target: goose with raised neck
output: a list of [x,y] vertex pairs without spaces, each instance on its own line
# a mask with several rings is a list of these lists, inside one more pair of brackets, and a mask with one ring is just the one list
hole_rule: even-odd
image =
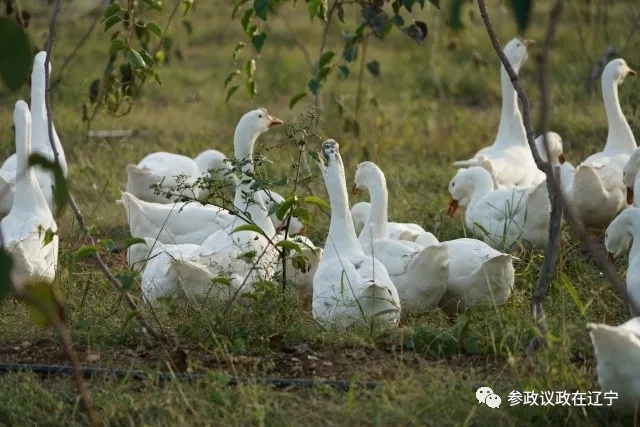
[[[372,162],[364,162],[357,166],[356,176],[361,168],[366,168],[370,174],[375,175],[372,179],[367,179],[365,186],[369,193],[371,206],[368,220],[363,229],[359,237],[360,244],[363,246],[373,239],[387,239],[389,234],[388,231],[388,192],[384,173]],[[360,190],[356,177],[356,181],[353,187],[352,194],[358,194]]]
[[624,114],[623,114],[619,100],[618,91],[618,85],[623,82],[625,76],[635,76],[636,72],[628,67],[626,63],[623,59],[616,59],[608,63],[602,74],[601,79],[602,92],[608,124],[608,131],[607,138],[603,152],[609,155],[613,155],[619,153],[626,153],[631,154],[637,147],[633,133]]
[[15,187],[16,193],[10,213],[0,223],[5,246],[14,257],[14,266],[13,273],[25,280],[42,279],[53,282],[57,265],[58,245],[58,237],[56,233],[49,244],[43,244],[44,235],[39,228],[50,229],[55,233],[58,229],[38,182],[34,168],[28,166],[28,160],[31,153],[31,118],[28,106],[24,101],[20,100],[15,103],[14,118],[16,138],[16,157],[19,170]]

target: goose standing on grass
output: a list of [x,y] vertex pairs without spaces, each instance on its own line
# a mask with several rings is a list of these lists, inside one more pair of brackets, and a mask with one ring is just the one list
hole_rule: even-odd
[[573,200],[576,212],[585,226],[598,227],[606,227],[617,214],[628,206],[626,202],[626,187],[623,182],[622,171],[637,146],[633,133],[621,109],[618,97],[618,85],[622,83],[626,76],[636,75],[635,71],[630,69],[624,59],[616,59],[609,62],[606,66],[601,76],[603,98],[608,121],[608,134],[604,150],[590,156],[577,167],[574,180],[573,193]]
[[[236,188],[234,206],[263,231],[264,235],[251,230],[232,232],[238,226],[247,224],[246,220],[237,216],[224,228],[209,236],[201,246],[201,250],[186,259],[171,259],[171,266],[176,272],[182,291],[191,299],[212,295],[222,299],[229,299],[236,293],[242,293],[251,291],[255,282],[261,280],[269,280],[275,275],[278,252],[273,245],[276,233],[275,228],[269,217],[261,197],[253,190],[254,180],[253,149],[257,138],[274,126],[282,124],[282,121],[269,115],[266,109],[260,108],[245,114],[240,120],[236,128],[234,139],[235,157],[243,162],[241,170],[242,176]],[[213,289],[211,279],[218,276],[226,276],[229,280],[229,286],[219,286]]]
[[[626,275],[627,295],[633,301],[635,305],[640,307],[640,208],[630,208],[623,211],[611,222],[606,231],[605,236],[605,246],[611,260],[621,256],[629,248],[629,244],[633,241],[629,255],[629,261]],[[640,313],[631,313],[639,317]]]
[[[387,222],[388,238],[392,240],[402,240],[419,243],[424,246],[438,241],[432,233],[428,232],[418,225],[410,223]],[[358,202],[352,206],[350,213],[352,217],[356,233],[360,235],[364,226],[368,219],[371,211],[371,204],[368,202]]]
[[[42,51],[35,55],[31,79],[31,152],[41,154],[51,161],[55,161],[55,156],[50,144],[49,139],[47,114],[45,102],[45,68],[46,52]],[[15,190],[16,173],[18,168],[17,154],[12,154],[4,163],[0,169],[0,187],[9,184],[8,190],[0,198],[0,214],[7,214],[12,206]],[[42,192],[51,211],[55,213],[52,187],[54,182],[53,171],[45,170],[38,167],[35,173]],[[54,144],[58,153],[58,158],[62,172],[66,179],[68,170],[65,154],[54,126],[52,122]],[[47,72],[51,73],[51,61]]]
[[[570,163],[566,161],[563,151],[563,145],[561,136],[555,132],[547,132],[547,141],[549,150],[549,154],[551,157],[551,165],[554,169],[559,166],[560,170],[560,182],[564,197],[570,205],[572,205],[573,189],[573,184],[575,173],[575,167]],[[535,142],[539,153],[543,161],[548,162],[546,149],[545,148],[543,135],[541,135],[536,138]]]
[[467,169],[460,169],[449,184],[449,191],[452,198],[448,211],[448,216],[453,217],[458,207],[466,205],[465,220],[466,225],[476,236],[481,236],[485,243],[496,249],[509,248],[518,240],[528,241],[534,248],[546,248],[548,240],[548,231],[551,209],[545,180],[529,190],[513,187],[494,189],[494,183],[490,174],[486,169],[479,167],[472,167]]
[[610,391],[617,392],[617,399],[613,399],[614,408],[633,413],[640,405],[640,317],[636,317],[616,327],[603,324],[588,323],[587,326],[590,330],[590,334],[597,362],[597,372],[598,382],[605,393]]
[[627,198],[627,203],[635,207],[640,207],[640,203],[634,197],[634,191],[637,185],[640,190],[640,175],[637,173],[640,169],[640,148],[637,148],[630,157],[623,170],[623,182],[626,186]]
[[[528,144],[516,93],[506,69],[501,65],[500,69],[502,97],[502,111],[497,135],[493,144],[478,151],[472,159],[454,162],[453,166],[460,167],[480,166],[485,168],[492,174],[496,188],[502,186],[514,186],[526,188],[536,185],[544,178],[544,173],[537,168]],[[517,74],[528,57],[527,48],[535,42],[517,37],[507,43],[504,49],[504,53]]]
[[43,243],[48,229],[56,233],[57,226],[50,209],[39,185],[34,168],[28,167],[28,159],[31,153],[31,118],[28,106],[24,101],[20,100],[15,103],[14,118],[16,141],[16,157],[20,172],[25,171],[22,177],[18,175],[15,186],[16,191],[12,207],[8,215],[0,221],[0,227],[5,248],[12,256],[14,264],[12,273],[16,279],[16,284],[29,282],[33,280],[43,280],[49,282],[54,281],[58,259],[59,236],[55,233],[51,242],[47,244]]
[[397,290],[383,264],[374,258],[365,254],[357,238],[350,213],[343,162],[339,153],[339,145],[335,140],[330,139],[323,142],[319,159],[319,163],[330,199],[331,215],[329,230],[322,259],[313,279],[312,313],[314,318],[322,324],[344,329],[355,323],[379,322],[386,326],[394,326],[398,324],[401,313],[401,306]]
[[398,291],[402,305],[403,311],[417,313],[425,312],[436,307],[444,294],[446,287],[448,260],[448,253],[446,247],[439,245],[423,246],[413,242],[389,239],[387,218],[388,202],[388,195],[385,175],[374,162],[364,161],[357,166],[353,191],[356,195],[361,189],[369,192],[371,203],[370,215],[359,237],[359,243],[366,255],[372,256],[381,262],[387,270],[391,279]]

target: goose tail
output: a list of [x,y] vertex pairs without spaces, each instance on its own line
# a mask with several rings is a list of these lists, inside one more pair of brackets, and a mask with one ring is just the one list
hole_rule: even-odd
[[383,284],[379,284],[372,280],[364,289],[358,301],[363,313],[368,316],[370,321],[379,324],[381,323],[386,325],[393,326],[397,325],[400,319],[401,307],[397,294],[391,287]]
[[419,307],[428,310],[436,307],[444,295],[446,290],[448,278],[450,259],[448,249],[445,245],[438,244],[425,248],[415,255],[407,268],[408,276],[406,282],[408,286],[415,288],[419,290]]

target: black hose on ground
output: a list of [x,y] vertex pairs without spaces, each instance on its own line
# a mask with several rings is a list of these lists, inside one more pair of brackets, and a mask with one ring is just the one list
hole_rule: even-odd
[[[262,378],[238,377],[230,376],[227,385],[234,386],[241,384],[256,384],[267,385],[277,388],[285,388],[289,387],[300,388],[311,388],[315,386],[328,386],[340,390],[346,391],[352,388],[374,389],[379,386],[377,381],[360,382],[344,380],[322,380],[287,378]],[[81,371],[83,378],[89,378],[100,375],[119,379],[129,378],[138,380],[155,379],[162,381],[168,381],[175,380],[184,382],[199,381],[205,378],[205,374],[197,374],[162,372],[149,372],[137,370],[112,369],[88,367],[82,367]],[[66,365],[53,365],[6,363],[0,363],[0,372],[6,373],[11,372],[30,372],[41,376],[60,375],[71,375],[74,367]]]

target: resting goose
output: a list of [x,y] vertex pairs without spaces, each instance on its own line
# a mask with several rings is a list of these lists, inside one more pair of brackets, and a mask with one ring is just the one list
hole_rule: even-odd
[[45,233],[48,228],[57,233],[57,226],[50,209],[39,185],[34,168],[28,167],[28,159],[31,153],[31,118],[27,104],[21,100],[15,103],[14,114],[16,149],[16,158],[20,171],[25,171],[22,176],[18,176],[15,185],[16,192],[10,212],[0,222],[0,228],[5,248],[11,255],[14,263],[12,272],[16,285],[24,284],[36,280],[41,280],[52,283],[55,277],[58,259],[59,237],[55,233],[52,242],[44,244]]
[[[544,179],[544,173],[537,168],[528,144],[520,110],[518,106],[517,95],[504,66],[501,65],[502,110],[500,122],[496,138],[493,144],[478,151],[471,160],[453,162],[454,166],[459,167],[482,166],[491,173],[495,183],[495,188],[502,186],[515,186],[523,188],[528,188],[537,184]],[[504,53],[517,74],[528,57],[527,48],[535,42],[517,37],[507,43],[504,49]]]
[[[387,222],[388,238],[392,240],[402,240],[415,242],[424,245],[438,241],[433,234],[424,230],[420,225],[409,223]],[[371,207],[370,202],[358,202],[352,206],[350,213],[352,217],[356,233],[360,235],[365,224],[370,215]]]
[[383,264],[374,258],[365,254],[357,239],[350,212],[343,164],[339,151],[339,145],[335,140],[329,139],[322,144],[319,162],[331,203],[331,217],[328,235],[322,258],[313,279],[312,315],[322,325],[343,329],[357,323],[370,325],[374,322],[383,326],[396,326],[400,320],[401,306],[397,290]]
[[[573,184],[575,173],[575,167],[570,163],[566,161],[563,150],[562,138],[555,132],[547,132],[547,140],[549,151],[551,158],[551,165],[554,169],[559,166],[560,170],[560,181],[563,194],[570,205],[572,204],[573,190]],[[536,138],[535,142],[539,153],[543,161],[548,162],[547,153],[545,148],[543,135],[541,135]]]
[[[371,213],[359,237],[359,242],[365,254],[373,257],[381,262],[388,271],[390,279],[397,288],[404,311],[416,313],[425,312],[436,307],[444,294],[446,287],[448,256],[446,247],[439,245],[423,246],[413,242],[389,239],[387,218],[388,198],[385,175],[374,162],[365,161],[357,166],[353,191],[356,195],[361,190],[368,190],[371,201]],[[433,238],[437,244],[437,239]]]
[[609,62],[602,73],[602,91],[609,126],[606,143],[603,151],[593,154],[586,159],[577,167],[574,180],[573,193],[573,201],[576,213],[584,225],[599,228],[607,226],[620,211],[628,207],[626,200],[626,187],[623,182],[622,171],[637,146],[634,136],[625,117],[622,112],[618,97],[618,85],[622,83],[626,76],[637,75],[623,59],[616,59]]
[[518,240],[528,241],[535,248],[546,248],[548,240],[548,231],[551,209],[545,181],[540,182],[537,186],[530,189],[524,189],[513,187],[494,189],[494,183],[490,174],[486,169],[479,167],[472,167],[467,169],[460,169],[449,184],[449,189],[452,199],[448,211],[450,218],[454,215],[458,206],[466,207],[465,218],[466,225],[475,234],[483,239],[485,243],[496,249],[509,248]]
[[640,148],[637,148],[630,157],[623,170],[623,182],[626,186],[627,198],[627,204],[631,205],[635,207],[640,207],[640,202],[634,198],[634,191],[637,184],[640,189],[640,175],[637,173],[640,169]]

